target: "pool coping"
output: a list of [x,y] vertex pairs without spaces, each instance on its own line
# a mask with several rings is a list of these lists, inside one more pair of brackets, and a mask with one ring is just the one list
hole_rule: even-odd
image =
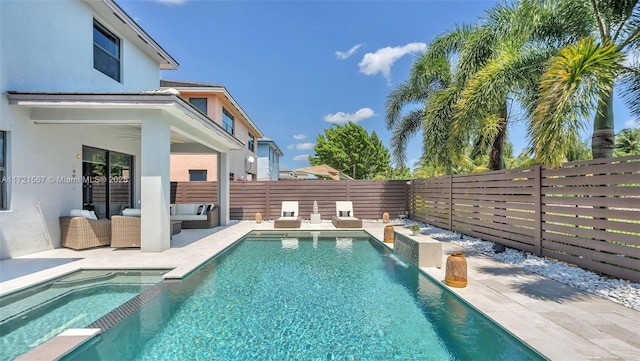
[[[640,312],[597,296],[532,273],[511,265],[507,265],[481,254],[467,253],[468,275],[468,285],[464,288],[452,288],[444,286],[469,305],[483,314],[542,355],[552,360],[582,360],[586,359],[635,360],[640,353]],[[99,249],[79,252],[65,249],[56,249],[29,256],[38,258],[57,257],[76,257],[80,254],[86,258],[33,273],[0,283],[0,294],[8,293],[57,276],[59,272],[67,273],[81,269],[94,269],[171,268],[165,279],[181,279],[250,232],[256,230],[273,230],[273,222],[240,222],[229,226],[207,231],[197,230],[185,230],[176,236],[200,238],[186,246],[174,248],[160,253],[142,253],[138,250],[115,251],[107,249]],[[57,336],[23,356],[31,355],[28,359],[57,360],[97,334],[87,337],[81,342],[74,338],[83,336]],[[364,221],[362,229],[374,237],[389,249],[393,249],[392,244],[383,243],[384,222]],[[430,268],[422,267],[422,271],[438,283],[444,279],[445,268]],[[319,231],[336,230],[330,223],[312,224],[303,221],[301,231],[315,230]],[[447,255],[455,251],[465,250],[450,243],[443,242],[443,266]],[[410,235],[409,229],[396,223],[396,230]],[[60,353],[63,343],[72,348]],[[39,349],[47,352],[38,354],[32,353]]]

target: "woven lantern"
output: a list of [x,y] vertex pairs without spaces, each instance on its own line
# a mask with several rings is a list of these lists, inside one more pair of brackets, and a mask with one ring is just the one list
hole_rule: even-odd
[[394,227],[391,225],[387,225],[384,229],[384,237],[383,239],[385,243],[393,243],[394,241]]
[[255,215],[255,219],[256,223],[262,223],[262,216],[260,212],[257,212]]
[[382,216],[383,223],[389,223],[389,214],[388,212],[384,212]]
[[462,252],[455,252],[447,257],[446,263],[445,282],[448,286],[460,288],[466,287],[467,283],[467,263]]

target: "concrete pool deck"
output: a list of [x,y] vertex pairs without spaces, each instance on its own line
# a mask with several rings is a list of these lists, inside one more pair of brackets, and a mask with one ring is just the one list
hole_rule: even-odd
[[[640,312],[605,299],[479,254],[471,253],[465,250],[468,267],[468,284],[466,288],[448,288],[455,294],[546,357],[553,360],[640,360]],[[164,277],[181,278],[252,230],[273,230],[273,222],[239,222],[226,227],[203,230],[189,229],[173,236],[170,249],[160,253],[141,253],[139,249],[126,249],[100,248],[78,251],[61,248],[0,261],[0,296],[80,269],[121,269],[164,268],[173,269]],[[58,336],[20,358],[26,360],[54,360],[66,352],[60,345],[62,336]],[[463,249],[443,241],[443,268],[421,268],[438,283],[444,279],[446,257],[452,252]],[[382,241],[385,223],[363,221],[364,230]],[[324,221],[320,224],[302,223],[301,230],[336,230],[330,222]],[[395,231],[411,234],[406,227],[398,226]]]

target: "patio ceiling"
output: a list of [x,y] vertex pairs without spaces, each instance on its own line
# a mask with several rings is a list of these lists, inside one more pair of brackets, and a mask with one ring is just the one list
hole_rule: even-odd
[[31,108],[31,120],[38,124],[95,124],[111,126],[118,129],[123,138],[139,139],[142,119],[164,119],[170,123],[172,143],[179,149],[189,149],[200,144],[219,152],[223,152],[244,148],[243,143],[223,129],[219,124],[215,123],[177,95],[165,90],[164,92],[126,93],[51,93],[9,92],[7,96],[10,104]]

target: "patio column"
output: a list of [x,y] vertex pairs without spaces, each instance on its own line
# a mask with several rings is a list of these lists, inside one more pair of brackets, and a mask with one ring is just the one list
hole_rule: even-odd
[[219,187],[218,192],[218,201],[220,209],[220,225],[227,225],[229,222],[230,211],[229,210],[230,184],[229,177],[229,173],[228,156],[226,152],[219,152],[218,157],[218,183]]
[[159,117],[155,119],[146,119],[142,121],[141,142],[141,243],[141,252],[161,252],[170,248],[170,222],[169,218],[170,196],[170,126],[163,118]]

